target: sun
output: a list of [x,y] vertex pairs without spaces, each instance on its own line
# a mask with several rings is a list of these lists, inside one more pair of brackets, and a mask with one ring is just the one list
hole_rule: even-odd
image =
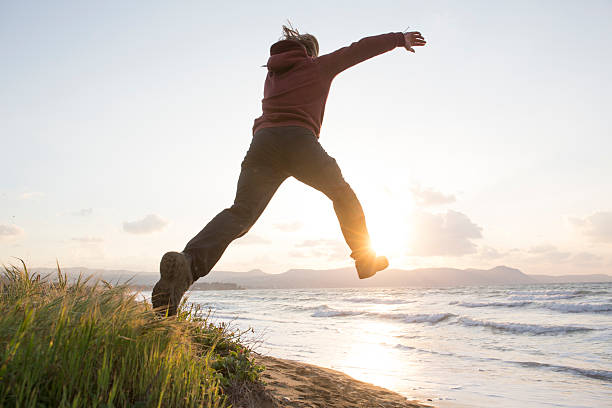
[[411,225],[408,218],[409,211],[406,207],[406,201],[402,203],[405,208],[400,208],[399,200],[387,199],[383,200],[379,200],[368,208],[366,215],[368,229],[370,233],[372,245],[373,249],[378,253],[390,257],[397,257],[405,254],[408,248]]

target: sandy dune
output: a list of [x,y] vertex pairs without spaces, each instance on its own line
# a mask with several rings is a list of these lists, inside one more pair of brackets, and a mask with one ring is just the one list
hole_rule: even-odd
[[326,408],[414,408],[431,407],[407,399],[400,395],[389,390],[356,380],[341,372],[295,361],[287,360],[266,356],[257,356],[257,361],[267,367],[263,374],[267,393],[275,401],[264,403],[265,407]]

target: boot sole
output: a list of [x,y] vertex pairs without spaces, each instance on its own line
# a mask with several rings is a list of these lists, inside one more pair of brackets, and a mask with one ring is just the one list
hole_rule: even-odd
[[366,279],[374,276],[376,273],[381,271],[385,269],[389,266],[389,263],[387,258],[383,256],[382,256],[375,258],[377,259],[382,258],[381,260],[381,264],[376,265],[376,260],[374,261],[375,263],[371,271],[366,271],[360,272],[359,268],[358,270],[357,268],[359,279]]
[[161,315],[166,315],[170,316],[175,315],[182,296],[182,292],[178,297],[176,283],[181,280],[182,275],[189,273],[187,264],[183,254],[176,252],[167,252],[162,258],[160,262],[160,279],[153,288],[152,297],[153,308]]

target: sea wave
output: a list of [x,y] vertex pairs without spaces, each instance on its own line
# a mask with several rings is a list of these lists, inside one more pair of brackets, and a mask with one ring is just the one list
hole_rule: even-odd
[[517,364],[526,367],[542,368],[549,369],[556,372],[566,372],[595,379],[607,381],[612,383],[612,371],[603,370],[599,369],[586,369],[567,366],[558,365],[543,363],[528,361],[525,362],[521,361],[508,361],[511,363]]
[[532,306],[540,308],[544,308],[564,313],[601,313],[612,312],[612,304],[608,303],[604,304],[578,303],[566,303],[544,302],[527,301],[505,302],[460,302],[454,301],[449,303],[449,305],[456,305],[469,308],[496,307],[511,307],[509,308]]
[[483,320],[479,320],[466,317],[460,317],[458,320],[459,323],[465,326],[485,327],[501,331],[519,334],[548,335],[566,334],[568,333],[590,331],[595,329],[579,326],[565,326],[545,325],[502,322],[495,322]]
[[377,318],[379,319],[388,320],[401,321],[405,323],[428,323],[435,324],[446,320],[457,315],[450,313],[416,314],[400,313],[383,313],[362,311],[350,310],[340,310],[334,309],[326,305],[322,305],[312,309],[315,311],[310,315],[313,317],[337,317],[358,316],[358,315]]
[[605,290],[577,290],[574,292],[578,295],[595,295],[608,294],[609,292]]
[[553,310],[558,311],[565,313],[599,313],[612,312],[612,304],[590,304],[586,303],[568,304],[549,303],[547,304],[542,304],[543,307]]
[[368,313],[368,315],[384,319],[397,320],[402,321],[406,323],[429,323],[433,324],[441,322],[456,316],[455,314],[449,313],[420,314],[411,314],[399,313],[395,314],[389,313]]
[[585,295],[573,294],[566,294],[564,295],[553,295],[549,296],[543,295],[514,295],[507,298],[512,301],[532,301],[553,300],[557,300],[574,299]]
[[348,298],[343,300],[345,301],[355,303],[360,303],[383,304],[399,304],[414,303],[414,300],[397,299],[375,298]]
[[[576,294],[577,290],[554,290],[526,290],[510,291],[506,293],[513,295],[544,295],[548,296],[553,295],[559,295]],[[585,290],[581,290],[581,292],[586,292]]]
[[315,308],[311,316],[314,317],[339,317],[352,316],[364,314],[364,312],[360,311],[353,311],[337,310],[327,306],[328,305],[323,305]]
[[575,296],[596,295],[609,293],[606,291],[598,290],[576,289],[573,290],[528,290],[510,291],[506,293],[509,295],[523,295],[534,296],[534,295],[551,297],[554,296]]
[[526,306],[532,304],[532,301],[522,301],[520,302],[451,302],[448,304],[455,304],[461,306],[470,308],[489,307],[521,307]]
[[392,347],[397,349],[404,350],[416,350],[416,348],[414,347],[401,344],[396,344],[396,345]]
[[415,351],[423,353],[439,355],[444,356],[456,356],[456,354],[455,353],[439,351],[430,350],[409,346],[402,344],[397,344],[391,347],[393,347],[393,348],[405,351]]
[[[490,361],[497,361],[509,364],[514,364],[529,368],[548,369],[557,372],[563,372],[605,381],[612,382],[612,371],[600,369],[590,369],[544,363],[529,361],[520,361],[506,360],[488,357],[483,359]],[[451,356],[458,356],[457,354],[424,349],[399,343],[393,346],[393,348],[406,351],[416,351],[431,354],[435,354]],[[462,356],[467,359],[472,358],[471,356]]]

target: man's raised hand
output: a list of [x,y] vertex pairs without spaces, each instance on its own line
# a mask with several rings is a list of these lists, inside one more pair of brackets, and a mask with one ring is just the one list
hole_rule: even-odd
[[414,31],[416,32],[410,32],[404,33],[405,41],[405,48],[409,51],[414,53],[416,51],[411,47],[419,46],[423,46],[427,43],[426,42],[420,32]]

